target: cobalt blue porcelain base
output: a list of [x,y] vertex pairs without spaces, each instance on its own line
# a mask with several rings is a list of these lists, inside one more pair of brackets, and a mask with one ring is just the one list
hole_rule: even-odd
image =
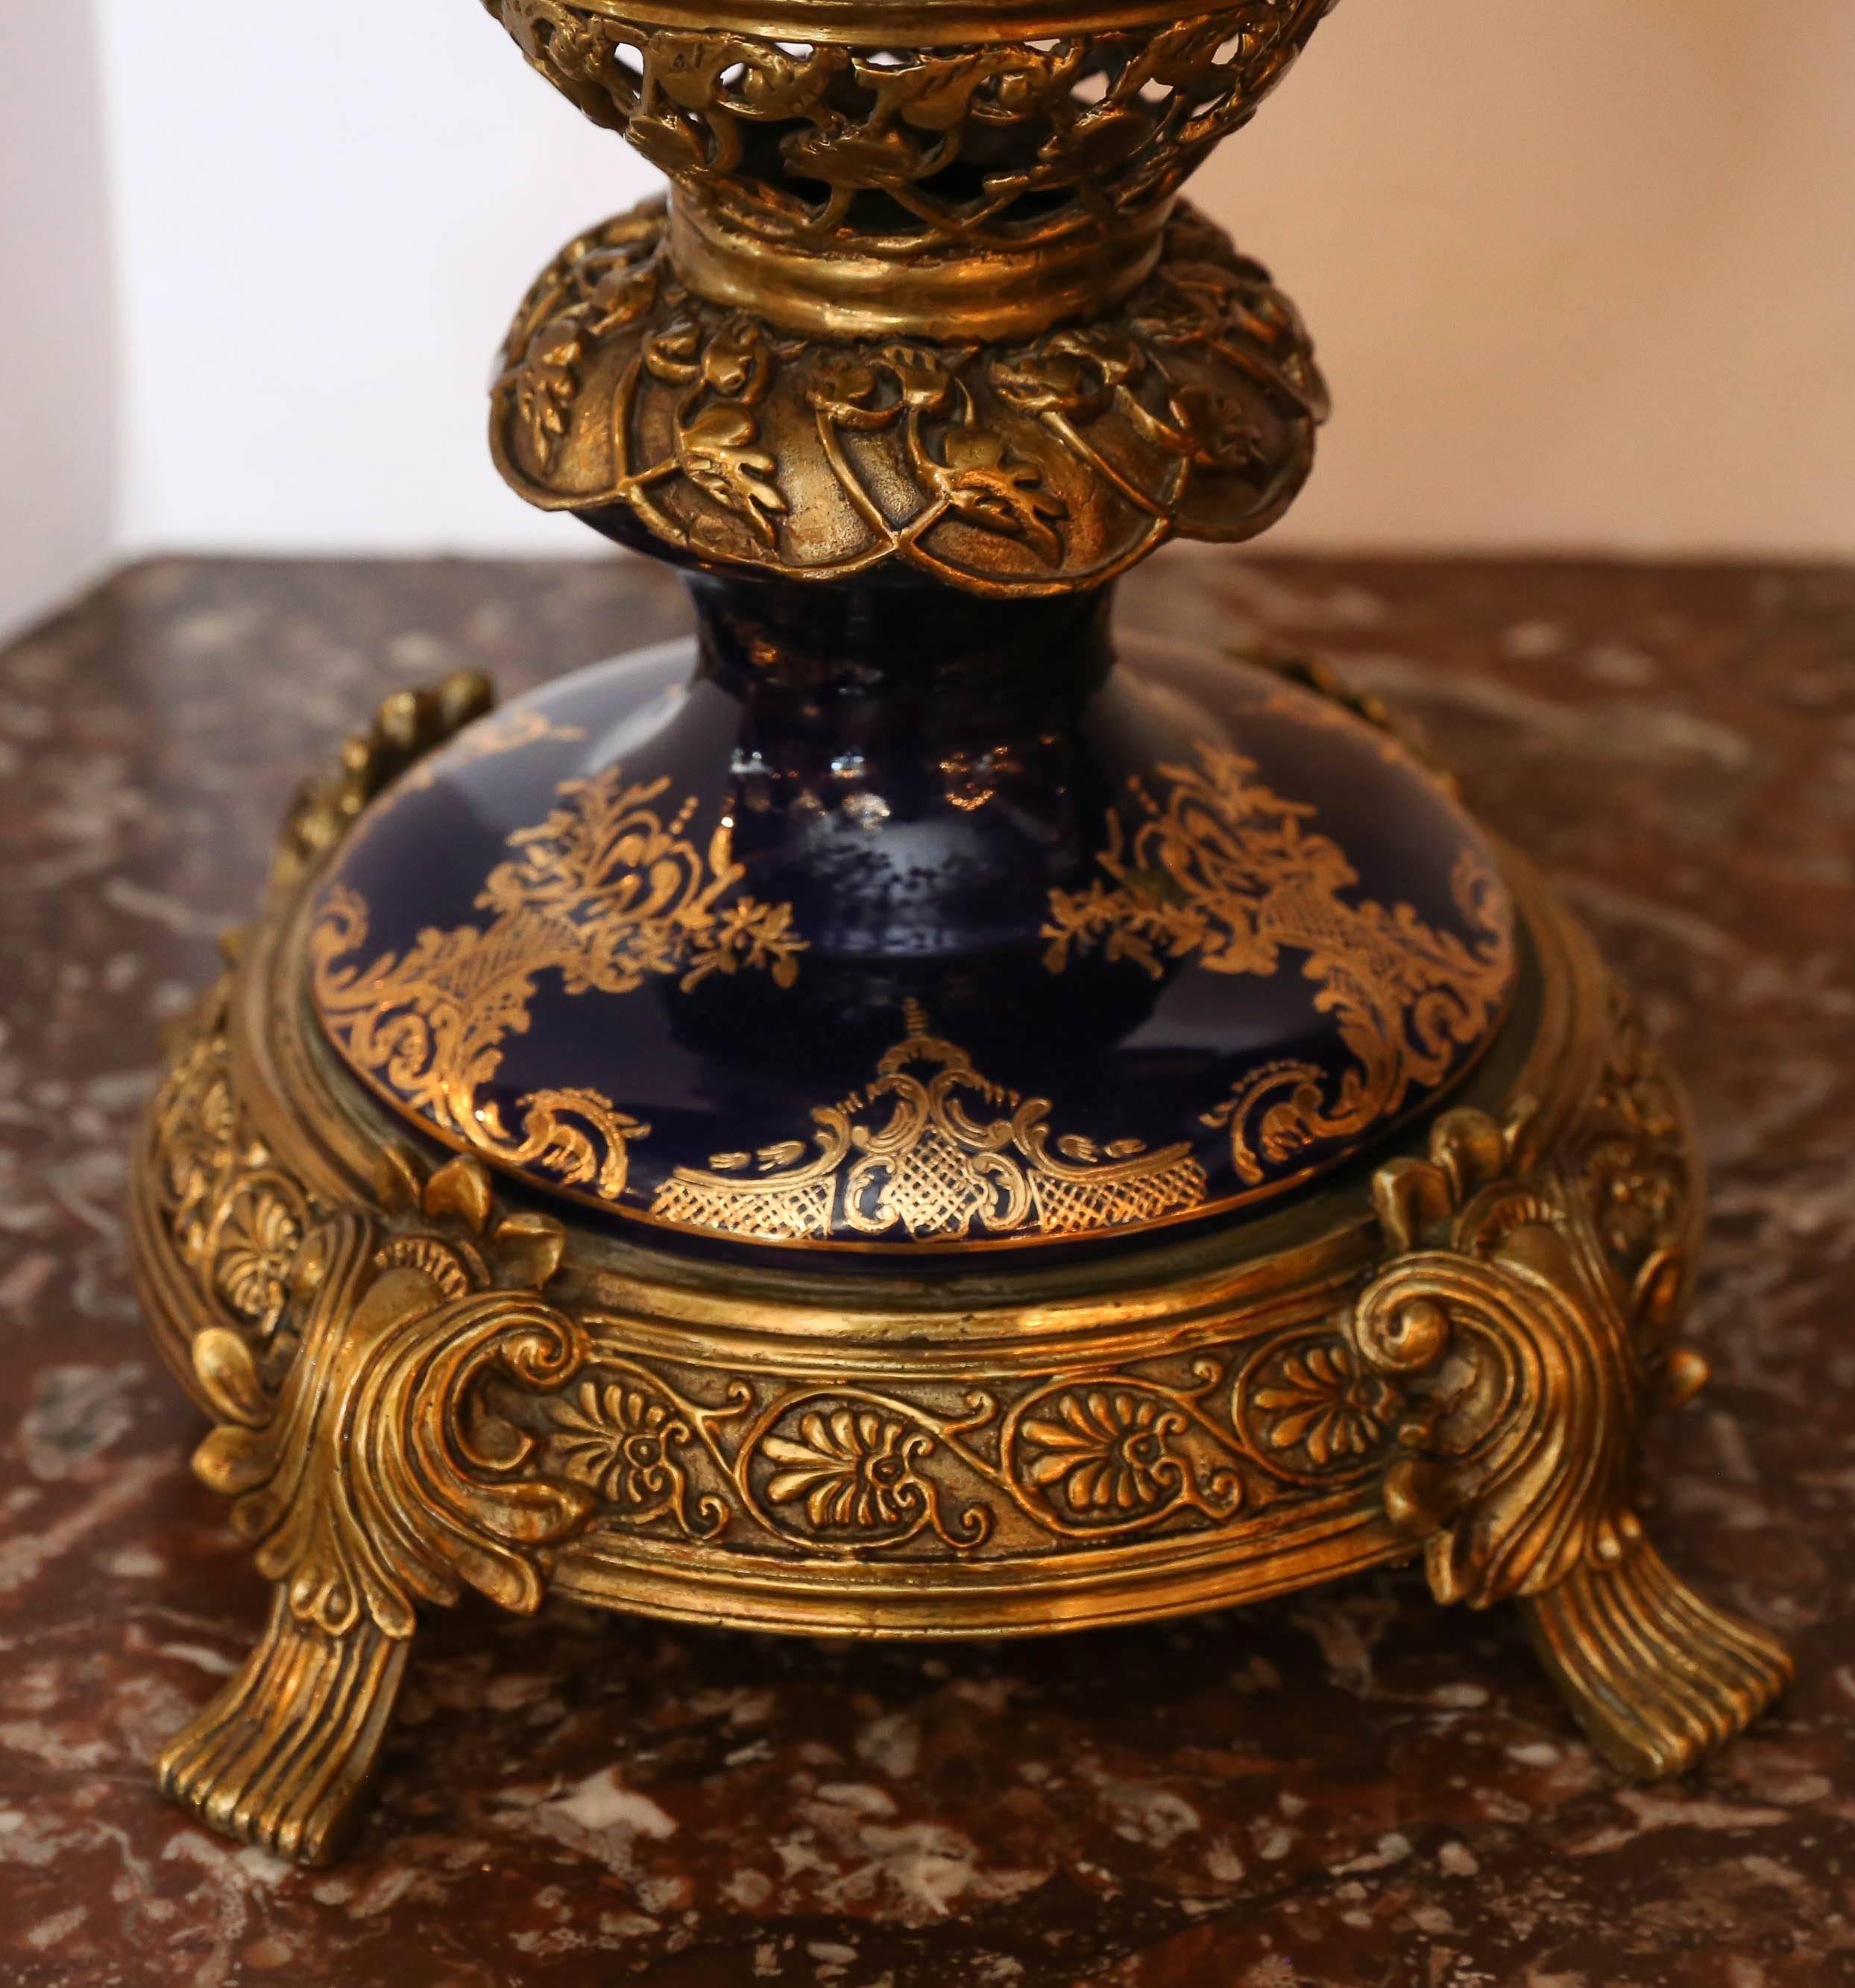
[[1071,1248],[1200,1222],[1261,1202],[1366,1150],[1457,1084],[1498,1031],[1517,979],[1513,912],[1489,847],[1439,778],[1389,732],[1278,670],[1108,632],[1106,595],[1028,604],[973,600],[906,583],[858,592],[697,577],[698,635],[572,674],[480,721],[388,789],[364,816],[320,884],[311,942],[311,995],[323,1030],[349,1068],[423,1133],[669,1242],[875,1255],[951,1249]]

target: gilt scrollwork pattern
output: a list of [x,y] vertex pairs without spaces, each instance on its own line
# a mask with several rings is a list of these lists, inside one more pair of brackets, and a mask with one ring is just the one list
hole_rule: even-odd
[[271,1619],[251,1660],[164,1753],[163,1786],[214,1827],[311,1862],[333,1855],[355,1813],[401,1682],[418,1608],[477,1587],[508,1608],[532,1608],[572,1554],[577,1593],[604,1592],[586,1571],[672,1553],[716,1581],[953,1581],[973,1569],[990,1584],[1041,1564],[1076,1584],[1227,1556],[1240,1589],[1246,1555],[1286,1556],[1266,1580],[1313,1578],[1297,1557],[1329,1530],[1383,1525],[1369,1555],[1420,1552],[1439,1599],[1478,1605],[1517,1598],[1547,1662],[1596,1742],[1630,1773],[1678,1772],[1753,1717],[1789,1675],[1780,1645],[1683,1587],[1644,1540],[1630,1497],[1639,1424],[1653,1401],[1691,1392],[1704,1368],[1668,1346],[1667,1263],[1687,1235],[1683,1114],[1645,1036],[1620,1006],[1600,1079],[1543,1146],[1524,1100],[1502,1120],[1460,1109],[1435,1121],[1427,1156],[1390,1160],[1373,1179],[1380,1244],[1357,1282],[1288,1305],[1244,1303],[1183,1343],[1040,1361],[1017,1349],[939,1371],[829,1351],[667,1350],[651,1327],[590,1303],[557,1222],[499,1209],[484,1165],[459,1158],[433,1172],[388,1146],[371,1187],[333,1209],[295,1185],[293,1246],[271,1233],[272,1269],[252,1270],[242,1232],[222,1261],[201,1240],[229,1233],[253,1172],[289,1172],[256,1141],[231,1079],[221,1001],[177,1045],[138,1191],[157,1219],[141,1232],[198,1291],[184,1323],[197,1386],[218,1424],[198,1456],[274,1585]]
[[493,1374],[527,1388],[552,1389],[571,1379],[587,1351],[583,1328],[538,1295],[557,1268],[565,1243],[560,1226],[543,1215],[496,1215],[486,1175],[477,1162],[456,1159],[425,1180],[410,1158],[394,1154],[380,1185],[387,1214],[409,1217],[403,1226],[355,1209],[336,1210],[310,1229],[289,1270],[296,1351],[276,1388],[269,1385],[249,1340],[235,1330],[209,1328],[194,1341],[195,1374],[220,1422],[195,1457],[202,1481],[232,1499],[234,1526],[256,1545],[259,1570],[286,1588],[296,1618],[337,1638],[364,1619],[391,1638],[412,1634],[416,1602],[453,1603],[467,1586],[524,1612],[538,1605],[543,1587],[531,1549],[563,1537],[588,1515],[592,1499],[577,1489],[528,1471],[531,1444],[512,1425],[485,1418],[481,1389]]
[[1442,1088],[1486,1043],[1511,992],[1516,964],[1511,901],[1491,861],[1469,845],[1457,860],[1451,884],[1467,938],[1426,923],[1408,904],[1386,906],[1353,894],[1359,877],[1340,844],[1312,827],[1313,809],[1278,795],[1258,779],[1255,763],[1231,750],[1203,746],[1195,764],[1161,767],[1159,793],[1135,781],[1126,810],[1112,813],[1096,879],[1082,891],[1052,891],[1045,930],[1047,967],[1059,974],[1088,953],[1132,964],[1157,981],[1180,961],[1214,973],[1273,976],[1295,958],[1321,1012],[1332,1016],[1352,1063],[1337,1073],[1305,1060],[1276,1060],[1249,1074],[1204,1121],[1227,1131],[1232,1165],[1240,1181],[1252,1185],[1312,1148],[1352,1141],[1395,1118],[1420,1093]]
[[695,801],[665,808],[667,779],[632,782],[615,766],[588,779],[565,783],[547,820],[511,835],[509,857],[492,871],[476,901],[482,924],[425,931],[405,951],[367,959],[369,908],[352,888],[337,882],[323,895],[310,940],[312,989],[322,1021],[351,1065],[381,1091],[449,1139],[513,1167],[528,1167],[611,1200],[625,1192],[631,1142],[648,1137],[648,1126],[591,1087],[546,1087],[520,1098],[519,1121],[509,1124],[484,1091],[499,1070],[507,1037],[524,1032],[541,975],[557,973],[567,994],[631,992],[652,978],[669,978],[686,990],[714,975],[764,972],[777,986],[792,984],[805,943],[793,929],[790,906],[765,904],[741,893],[729,827],[719,822],[702,844],[691,839]]
[[[1428,1158],[1389,1163],[1373,1185],[1387,1261],[1355,1307],[1349,1327],[1360,1370],[1396,1387],[1401,1400],[1400,1457],[1386,1480],[1390,1506],[1427,1537],[1432,1584],[1440,1599],[1475,1604],[1554,1589],[1581,1565],[1617,1566],[1641,1537],[1630,1503],[1637,1431],[1655,1401],[1684,1401],[1705,1383],[1706,1362],[1671,1339],[1687,1281],[1698,1185],[1683,1102],[1640,1017],[1615,985],[1608,990],[1608,1046],[1596,1084],[1572,1132],[1547,1154],[1535,1150],[1533,1105],[1523,1100],[1500,1122],[1478,1111],[1446,1112],[1434,1127]],[[1524,1417],[1510,1412],[1516,1401],[1538,1404]]]
[[1524,1146],[1528,1113],[1521,1107],[1501,1121],[1469,1109],[1445,1114],[1433,1130],[1430,1157],[1388,1164],[1373,1183],[1387,1259],[1356,1302],[1350,1327],[1360,1361],[1410,1394],[1412,1414],[1385,1489],[1393,1519],[1423,1540],[1431,1587],[1439,1600],[1478,1606],[1556,1587],[1587,1561],[1615,1564],[1637,1533],[1628,1503],[1636,1432],[1647,1406],[1646,1378],[1633,1351],[1624,1305],[1589,1249],[1589,1215],[1557,1168],[1529,1166]]
[[629,17],[623,4],[574,4],[574,0],[485,0],[533,66],[597,124],[618,132],[668,175],[709,188],[735,221],[771,244],[878,249],[902,262],[956,248],[971,252],[1048,242],[1152,209],[1170,198],[1215,144],[1244,124],[1303,47],[1332,0],[1252,0],[1188,12],[1155,29],[1095,32],[944,49],[845,44],[657,25]]
[[[1790,1657],[1775,1638],[1688,1589],[1649,1543],[1633,1500],[1642,1424],[1657,1399],[1679,1403],[1705,1382],[1704,1361],[1666,1343],[1681,1280],[1677,1233],[1685,1226],[1658,1182],[1619,1236],[1617,1212],[1637,1192],[1616,1168],[1616,1120],[1632,1125],[1637,1152],[1650,1162],[1679,1140],[1673,1095],[1633,1022],[1617,1035],[1586,1134],[1596,1144],[1542,1155],[1529,1141],[1534,1107],[1522,1100],[1500,1121],[1474,1110],[1447,1112],[1433,1127],[1429,1158],[1393,1161],[1374,1180],[1386,1259],[1353,1305],[1349,1328],[1359,1359],[1403,1398],[1396,1457],[1383,1478],[1386,1514],[1420,1550],[1437,1601],[1480,1608],[1518,1601],[1538,1651],[1594,1745],[1624,1772],[1649,1779],[1685,1771],[1766,1708],[1792,1676]],[[1640,1225],[1661,1238],[1646,1259],[1655,1273],[1630,1275]]]
[[895,560],[966,589],[1008,593],[1063,591],[1111,578],[1172,535],[1234,540],[1260,530],[1285,507],[1305,475],[1327,397],[1298,316],[1263,271],[1189,210],[1170,223],[1159,265],[1140,288],[1106,316],[1027,339],[983,345],[905,337],[811,340],[694,294],[680,281],[665,250],[662,211],[646,207],[574,241],[537,280],[512,327],[495,396],[492,434],[499,467],[523,495],[547,509],[628,509],[663,543],[809,580],[843,577]]
[[[278,1361],[266,1364],[270,1303],[197,1340],[195,1362],[224,1425],[201,1456],[208,1478],[237,1498],[273,1578],[304,1579],[302,1594],[362,1603],[377,1579],[359,1544],[371,1521],[354,1505],[333,1537],[301,1528],[267,1486],[290,1483],[306,1414],[285,1413],[288,1391],[329,1368],[326,1355],[296,1372],[321,1300],[357,1320],[369,1290],[402,1293],[379,1317],[418,1321],[419,1344],[464,1358],[478,1313],[521,1346],[483,1355],[531,1391],[526,1417],[485,1452],[605,1533],[716,1543],[745,1557],[983,1560],[1244,1529],[1304,1499],[1382,1482],[1388,1510],[1427,1547],[1440,1596],[1477,1601],[1545,1591],[1576,1565],[1633,1548],[1625,1469],[1649,1395],[1680,1381],[1642,1310],[1657,1298],[1637,1271],[1679,1246],[1687,1206],[1657,1192],[1622,1250],[1603,1242],[1633,1191],[1616,1186],[1627,1124],[1637,1127],[1632,1178],[1651,1176],[1682,1151],[1678,1103],[1634,1020],[1619,1006],[1613,1051],[1589,1108],[1550,1163],[1527,1156],[1524,1110],[1505,1127],[1473,1111],[1444,1114],[1429,1160],[1390,1161],[1376,1178],[1385,1260],[1358,1296],[1329,1315],[1258,1327],[1193,1351],[957,1383],[742,1373],[653,1352],[611,1319],[537,1298],[560,1262],[562,1232],[545,1218],[496,1218],[482,1167],[459,1160],[427,1182],[404,1159],[378,1185],[381,1214],[333,1219],[300,1193],[296,1240],[274,1266],[283,1296]],[[210,1296],[216,1273],[197,1239],[227,1229],[245,1178],[221,1165],[239,1107],[225,1080],[222,1010],[182,1051],[157,1118],[171,1242]],[[411,1601],[446,1592],[442,1571],[414,1568],[376,1598],[384,1625],[404,1628]],[[1522,1375],[1548,1412],[1515,1419]]]

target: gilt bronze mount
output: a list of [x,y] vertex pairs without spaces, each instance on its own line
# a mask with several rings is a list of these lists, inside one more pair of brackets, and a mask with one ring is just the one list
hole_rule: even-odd
[[1593,1743],[1629,1774],[1678,1773],[1756,1716],[1789,1675],[1779,1644],[1690,1592],[1645,1540],[1633,1503],[1643,1420],[1706,1378],[1677,1336],[1696,1260],[1701,1185],[1682,1097],[1585,936],[1521,857],[1478,830],[1421,745],[1314,664],[1115,641],[1109,583],[1170,537],[1242,540],[1278,517],[1305,478],[1326,399],[1306,332],[1267,273],[1176,197],[1192,167],[1251,116],[1329,10],[1329,0],[1246,0],[1186,15],[1141,0],[763,0],[750,13],[666,0],[486,0],[536,69],[669,173],[670,196],[569,243],[521,306],[493,393],[493,448],[518,492],[685,570],[698,634],[569,677],[501,709],[472,677],[394,697],[293,806],[260,911],[174,1043],[134,1170],[137,1264],[157,1343],[215,1425],[196,1457],[273,1588],[259,1649],[162,1756],[163,1787],[218,1829],[309,1862],[339,1851],[390,1722],[421,1610],[476,1591],[518,1611],[548,1594],[711,1625],[871,1637],[1050,1632],[1228,1605],[1416,1558],[1441,1604],[1514,1603]]

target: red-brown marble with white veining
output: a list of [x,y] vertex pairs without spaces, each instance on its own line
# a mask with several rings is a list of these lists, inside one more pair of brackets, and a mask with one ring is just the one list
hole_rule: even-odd
[[1237,1615],[1035,1644],[864,1650],[662,1628],[567,1608],[520,1624],[470,1608],[432,1622],[422,1639],[372,1822],[338,1870],[303,1873],[210,1837],[154,1796],[148,1757],[249,1646],[263,1593],[184,1459],[199,1428],[143,1337],[127,1284],[122,1208],[127,1141],[156,1073],[157,1030],[212,972],[215,931],[245,915],[289,789],[387,691],[469,664],[513,688],[685,625],[674,584],[645,565],[162,563],[140,568],[0,658],[0,1982],[368,1988],[834,1983],[842,1988],[1811,1988],[1855,1976],[1855,572],[1546,564],[1254,563],[1178,556],[1128,584],[1125,619],[1217,642],[1257,636],[1317,648],[1425,724],[1490,824],[1538,856],[1635,984],[1694,1093],[1715,1174],[1713,1230],[1696,1330],[1720,1378],[1654,1444],[1657,1536],[1682,1570],[1794,1639],[1799,1685],[1755,1735],[1691,1780],[1648,1791],[1620,1785],[1574,1736],[1509,1616],[1446,1616],[1410,1575],[1387,1576]]

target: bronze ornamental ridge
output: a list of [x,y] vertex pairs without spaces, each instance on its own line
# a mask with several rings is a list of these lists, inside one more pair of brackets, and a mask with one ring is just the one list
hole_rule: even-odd
[[1182,201],[1170,213],[1155,272],[1105,317],[1001,343],[788,336],[761,317],[696,296],[668,257],[663,208],[652,202],[574,238],[535,282],[509,334],[491,407],[492,454],[505,479],[529,502],[601,524],[621,513],[651,543],[702,560],[809,582],[843,580],[886,564],[906,567],[969,593],[1018,600],[1070,593],[1112,580],[1174,536],[1230,543],[1253,537],[1283,514],[1305,483],[1329,403],[1308,335],[1291,300],[1222,233]]
[[922,338],[998,340],[1098,316],[1125,297],[1155,266],[1166,217],[1182,182],[1218,140],[1245,123],[1295,58],[1325,9],[1322,0],[1248,0],[1131,27],[1072,23],[1055,36],[943,45],[924,38],[915,14],[884,21],[891,38],[873,43],[794,40],[773,22],[733,33],[568,0],[486,0],[536,69],[595,122],[622,134],[673,181],[672,252],[679,276],[700,296],[752,310],[772,324],[819,336],[897,333]]
[[982,258],[902,259],[893,254],[856,253],[838,245],[772,245],[695,188],[678,188],[669,201],[667,248],[677,274],[694,293],[712,303],[746,309],[772,325],[825,339],[912,337],[943,344],[973,338],[1000,342],[1033,336],[1065,323],[1095,317],[1129,297],[1159,265],[1173,203],[1169,198],[1115,228],[1077,232],[1049,245],[995,245]]
[[801,578],[842,577],[894,558],[962,589],[1011,597],[1098,587],[1176,535],[1234,542],[1267,528],[1305,481],[1326,398],[1304,327],[1267,273],[1179,202],[1180,188],[1219,141],[1248,122],[1329,11],[1327,0],[1244,0],[1191,11],[1103,8],[1054,20],[1044,10],[831,9],[840,39],[811,33],[803,7],[725,23],[682,9],[549,0],[485,0],[533,67],[592,120],[622,135],[671,181],[666,219],[644,208],[575,239],[536,283],[508,338],[492,423],[498,466],[526,499],[706,560]]

